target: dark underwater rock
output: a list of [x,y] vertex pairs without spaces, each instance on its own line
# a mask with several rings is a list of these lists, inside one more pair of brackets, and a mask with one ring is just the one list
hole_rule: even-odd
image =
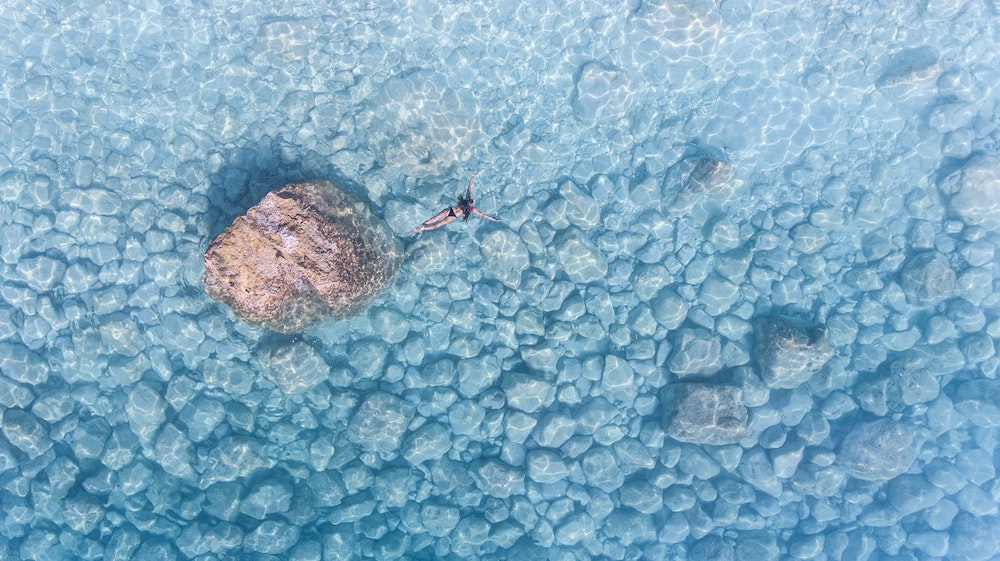
[[748,435],[748,412],[742,401],[741,389],[737,386],[690,383],[669,385],[665,398],[671,413],[666,430],[667,434],[677,440],[690,443],[720,445],[737,443]]
[[757,337],[756,354],[764,382],[771,388],[790,389],[799,386],[821,370],[834,354],[834,349],[828,338],[825,328],[818,326],[813,326],[781,318],[771,318],[761,322]]

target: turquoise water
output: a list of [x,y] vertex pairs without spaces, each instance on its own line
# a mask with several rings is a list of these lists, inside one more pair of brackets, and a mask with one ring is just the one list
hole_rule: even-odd
[[[307,2],[163,4],[154,2],[20,2],[0,8],[0,409],[0,559],[893,559],[995,559],[999,557],[1000,297],[1000,17],[994,2],[653,2],[407,3],[343,2],[325,9]],[[242,323],[201,289],[202,255],[212,237],[267,192],[295,179],[329,178],[363,199],[402,237],[453,200],[477,169],[476,205],[502,223],[473,219],[407,239],[407,258],[397,279],[362,315],[285,338]]]

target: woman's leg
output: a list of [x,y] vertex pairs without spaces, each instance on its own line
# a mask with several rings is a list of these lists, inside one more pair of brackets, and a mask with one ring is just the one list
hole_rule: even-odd
[[422,223],[419,227],[415,229],[413,233],[417,234],[423,231],[435,229],[445,225],[455,220],[457,216],[453,208],[448,208],[438,213],[438,214]]

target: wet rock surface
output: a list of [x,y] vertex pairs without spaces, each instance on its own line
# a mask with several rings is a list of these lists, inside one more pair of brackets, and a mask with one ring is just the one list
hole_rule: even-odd
[[372,298],[389,283],[399,268],[402,256],[401,244],[385,223],[370,212],[364,204],[326,180],[289,184],[266,195],[260,202],[238,218],[211,242],[205,256],[204,288],[210,297],[231,307],[240,319],[284,333],[298,332],[328,317],[343,318],[358,314]]

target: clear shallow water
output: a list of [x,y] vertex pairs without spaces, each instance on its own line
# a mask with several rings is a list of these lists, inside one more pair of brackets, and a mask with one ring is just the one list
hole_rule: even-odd
[[[998,270],[998,18],[992,2],[817,6],[735,2],[668,4],[541,3],[468,6],[348,4],[327,12],[308,5],[22,5],[0,8],[0,200],[0,346],[0,508],[0,558],[317,558],[990,559],[998,555]],[[330,177],[364,199],[402,235],[452,200],[476,168],[478,206],[505,222],[456,224],[409,241],[407,262],[393,286],[358,319],[326,324],[289,341],[242,324],[201,291],[202,254],[212,236],[269,190],[301,178]],[[705,406],[681,408],[677,389],[694,382],[734,409],[716,420],[734,444],[704,444],[719,434],[699,432]],[[794,340],[765,334],[768,317],[815,326],[782,378],[770,366]],[[794,366],[810,359],[824,366],[802,380]]]

